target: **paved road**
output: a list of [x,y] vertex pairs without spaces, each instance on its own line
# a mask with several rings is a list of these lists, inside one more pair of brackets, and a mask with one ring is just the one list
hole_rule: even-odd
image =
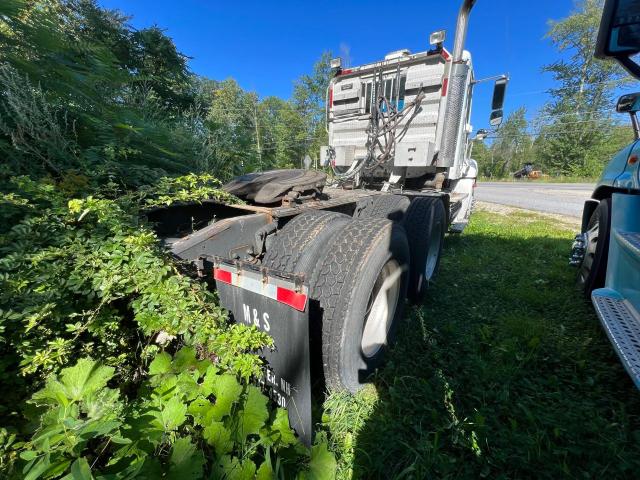
[[594,188],[593,184],[582,183],[578,184],[554,183],[537,183],[533,181],[525,181],[521,182],[479,182],[476,191],[476,200],[527,209],[576,217],[581,217],[584,201],[589,198]]

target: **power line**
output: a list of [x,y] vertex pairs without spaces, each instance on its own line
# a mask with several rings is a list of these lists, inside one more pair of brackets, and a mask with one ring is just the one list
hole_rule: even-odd
[[[540,129],[546,127],[558,126],[573,125],[598,122],[596,121],[600,120],[604,120],[609,119],[606,117],[598,117],[586,120],[581,120],[570,122],[552,123],[548,123],[538,124],[536,127]],[[614,126],[623,126],[623,123],[615,123]]]
[[[550,87],[549,89],[543,90],[532,91],[512,93],[508,95],[511,97],[524,96],[543,93],[549,94],[554,90],[559,90],[559,88]],[[611,84],[619,83],[621,84],[630,83],[630,80],[622,79],[616,79],[600,82],[586,83],[585,85],[586,87],[598,85]]]
[[566,130],[568,131],[550,132],[540,132],[540,131],[528,133],[515,134],[511,135],[491,136],[486,137],[486,139],[502,139],[525,138],[537,137],[541,136],[548,137],[553,137],[566,136],[570,134],[579,133],[584,133],[584,130]]
[[[538,115],[527,121],[531,122],[542,119],[555,118],[561,118],[571,116],[589,115],[592,114],[607,113],[612,114],[613,106],[596,110],[582,112],[575,112],[554,114],[542,115]],[[603,117],[613,116],[611,115],[605,115]]]

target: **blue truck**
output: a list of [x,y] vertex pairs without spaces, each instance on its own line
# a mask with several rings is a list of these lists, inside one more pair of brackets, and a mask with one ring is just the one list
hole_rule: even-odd
[[[571,263],[579,268],[578,282],[587,297],[591,299],[600,320],[613,346],[636,386],[640,389],[640,124],[636,114],[640,109],[640,93],[622,95],[617,104],[617,112],[629,114],[635,135],[634,141],[616,154],[606,167],[590,199],[586,201],[583,212],[581,233],[577,235],[573,247]],[[606,0],[595,53],[598,58],[614,58],[634,77],[640,79],[640,65],[635,61],[640,51],[640,0]]]

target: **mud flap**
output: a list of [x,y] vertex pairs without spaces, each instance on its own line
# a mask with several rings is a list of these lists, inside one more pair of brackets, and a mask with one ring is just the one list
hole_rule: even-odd
[[313,438],[311,411],[311,387],[310,372],[308,287],[302,283],[301,277],[258,268],[241,262],[230,263],[217,257],[214,261],[214,277],[222,306],[230,311],[235,322],[254,326],[273,337],[274,349],[264,348],[258,353],[265,359],[267,364],[261,383],[266,392],[278,406],[287,409],[290,424],[305,445],[310,446]]

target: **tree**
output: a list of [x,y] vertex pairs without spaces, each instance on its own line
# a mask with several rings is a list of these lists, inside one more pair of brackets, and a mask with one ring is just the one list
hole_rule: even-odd
[[297,111],[304,118],[307,137],[305,141],[305,152],[313,158],[319,158],[320,147],[328,141],[324,123],[325,119],[326,97],[331,75],[330,61],[332,56],[331,52],[324,52],[318,61],[314,64],[312,74],[304,75],[294,85],[293,103]]
[[489,147],[476,145],[474,149],[474,157],[478,161],[481,174],[490,177],[505,177],[509,176],[528,162],[532,162],[532,140],[528,130],[528,123],[526,119],[526,110],[523,106],[509,115],[499,130],[495,133],[493,141]]
[[539,162],[553,173],[591,175],[599,171],[607,158],[600,158],[604,146],[613,140],[614,123],[611,119],[614,89],[626,78],[624,71],[614,62],[596,59],[593,54],[603,5],[603,0],[580,0],[571,15],[559,21],[551,21],[547,36],[561,53],[566,54],[565,58],[544,66],[543,72],[550,73],[558,83],[557,87],[550,90],[553,99],[544,107],[535,124],[539,133],[536,143]]
[[262,169],[258,161],[258,153],[255,132],[255,124],[254,109],[257,103],[257,96],[246,92],[231,78],[217,84],[214,90],[210,93],[211,103],[207,108],[206,125],[210,134],[215,162],[213,168],[217,175],[224,178]]
[[265,163],[268,168],[292,168],[299,167],[300,159],[304,157],[307,146],[306,139],[307,135],[305,119],[292,103],[276,97],[267,97],[261,102],[258,110],[263,141],[263,150]]

